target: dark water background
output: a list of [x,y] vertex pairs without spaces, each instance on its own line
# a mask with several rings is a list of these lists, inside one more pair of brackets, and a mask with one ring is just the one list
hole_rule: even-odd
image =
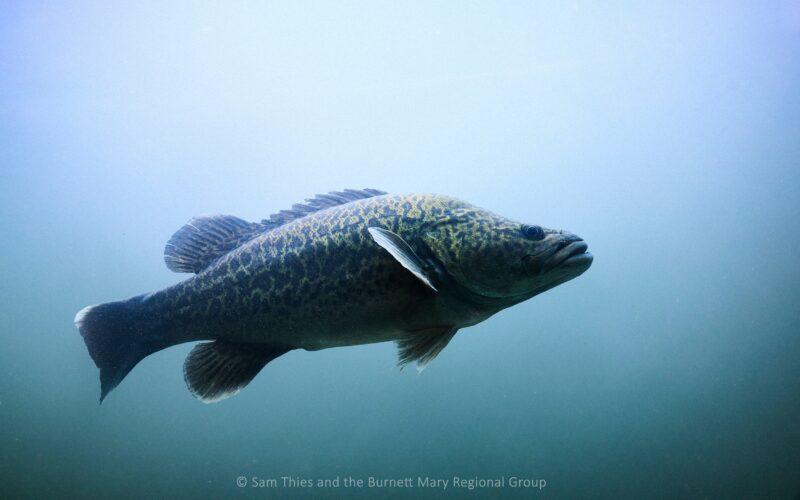
[[[492,489],[431,491],[429,496],[668,497],[792,497],[800,491],[800,171],[800,3],[777,2],[646,2],[606,5],[578,2],[379,2],[59,3],[1,1],[0,10],[0,494],[4,497],[169,497],[411,495],[420,489],[237,488],[236,478],[528,477],[547,480],[544,490]],[[161,251],[170,234],[193,215],[228,212],[255,221],[316,193],[348,187],[452,194],[515,219],[573,230],[587,240],[597,260],[584,276],[460,333],[423,374],[395,369],[395,349],[389,344],[288,354],[270,365],[243,393],[208,407],[194,400],[183,385],[181,366],[190,344],[147,357],[100,407],[98,375],[71,320],[81,307],[161,288],[182,279],[165,268]]]

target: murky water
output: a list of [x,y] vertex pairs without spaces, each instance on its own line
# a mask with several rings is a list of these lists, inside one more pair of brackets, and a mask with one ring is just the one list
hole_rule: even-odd
[[[5,2],[0,5],[0,202],[0,493],[9,498],[76,497],[374,496],[467,496],[791,498],[800,490],[800,268],[796,254],[800,244],[800,7],[794,2],[627,5],[495,3],[428,3],[46,4]],[[183,279],[164,266],[162,251],[169,236],[194,214],[228,213],[256,221],[318,192],[350,188],[451,194],[515,219],[571,230],[587,239],[596,261],[585,275],[461,332],[424,372],[398,371],[393,344],[290,353],[273,362],[240,395],[215,405],[202,405],[185,390],[181,369],[189,344],[150,355],[100,406],[98,374],[72,321],[79,308],[162,288]]]

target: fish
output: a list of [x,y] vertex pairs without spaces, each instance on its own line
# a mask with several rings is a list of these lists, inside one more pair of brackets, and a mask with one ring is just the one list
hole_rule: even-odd
[[228,214],[194,217],[168,240],[163,254],[169,270],[194,275],[165,289],[124,300],[85,307],[73,320],[100,374],[100,403],[142,359],[162,349],[188,342],[198,342],[187,356],[182,370],[189,392],[204,403],[216,402],[238,394],[270,362],[292,350],[316,351],[323,349],[393,341],[397,345],[399,367],[414,363],[421,370],[442,352],[458,331],[481,322],[504,309],[516,305],[584,273],[594,261],[585,241],[570,232],[514,221],[451,196],[432,194],[393,195],[377,189],[349,189],[317,195],[255,223]]

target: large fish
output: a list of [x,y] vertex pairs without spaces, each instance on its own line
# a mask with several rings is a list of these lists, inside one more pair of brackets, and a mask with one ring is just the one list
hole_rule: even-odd
[[250,382],[267,363],[293,349],[313,350],[388,341],[397,341],[400,365],[415,361],[422,368],[439,354],[459,329],[479,323],[503,309],[523,301],[584,273],[593,262],[584,240],[568,232],[515,222],[452,197],[436,195],[390,195],[370,188],[319,195],[260,222],[248,222],[233,216],[222,215],[194,218],[174,234],[165,247],[165,261],[170,270],[196,275],[164,290],[121,301],[85,307],[74,320],[100,373],[102,401],[143,358],[164,348],[189,341],[207,341],[193,348],[184,364],[184,377],[191,393],[204,402],[214,402],[235,394]]

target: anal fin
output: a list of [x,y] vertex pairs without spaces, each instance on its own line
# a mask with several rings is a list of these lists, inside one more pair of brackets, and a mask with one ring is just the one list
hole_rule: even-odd
[[267,363],[292,349],[286,347],[261,344],[237,343],[222,340],[197,344],[189,354],[184,364],[184,378],[190,392],[204,403],[216,402],[235,395],[253,379]]
[[434,359],[447,345],[456,333],[458,328],[451,326],[436,327],[409,332],[407,337],[397,341],[398,353],[399,357],[398,364],[402,367],[411,362],[416,362],[418,367],[418,371],[422,371],[428,363]]

